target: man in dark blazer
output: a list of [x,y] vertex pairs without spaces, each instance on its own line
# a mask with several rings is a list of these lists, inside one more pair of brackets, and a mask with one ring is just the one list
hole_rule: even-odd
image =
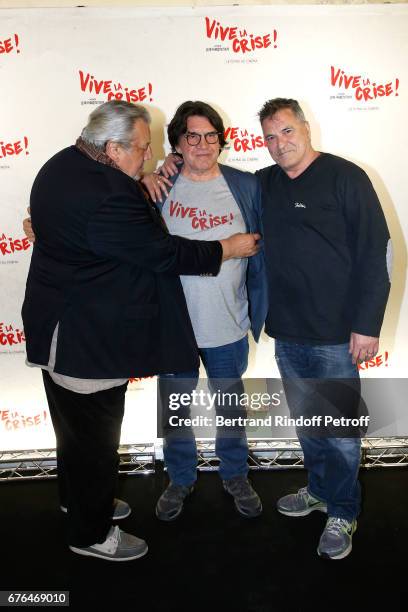
[[[176,157],[167,158],[159,174],[152,174],[145,182],[153,200],[157,201],[170,233],[188,238],[196,238],[209,241],[230,236],[239,231],[256,232],[260,231],[261,199],[259,180],[253,175],[219,163],[219,156],[226,144],[224,123],[221,116],[213,107],[201,100],[182,102],[168,125],[168,140]],[[207,375],[209,388],[225,397],[239,397],[245,392],[242,377],[248,365],[248,334],[250,329],[256,342],[259,338],[268,309],[266,279],[263,252],[247,260],[223,262],[219,275],[212,278],[181,277],[186,302],[199,350],[200,358]],[[179,410],[177,426],[171,426],[171,415],[166,398],[178,393],[190,393],[196,388],[199,376],[198,369],[160,377],[160,387],[163,410],[163,456],[170,482],[156,504],[156,516],[163,521],[173,521],[181,514],[185,500],[191,493],[197,482],[197,449],[193,428],[179,425],[191,417],[190,406],[184,406],[182,417]],[[224,490],[229,493],[237,511],[246,518],[255,518],[262,513],[262,502],[248,478],[248,445],[245,427],[219,427],[215,436],[215,453],[219,460],[219,474]],[[246,416],[245,406],[229,402],[227,407],[220,402],[215,402],[216,416],[228,419]],[[169,180],[164,176],[176,171]],[[166,197],[160,198],[163,187]]]
[[169,235],[158,212],[149,202],[135,179],[143,167],[143,162],[151,157],[149,116],[145,108],[119,101],[104,103],[94,111],[76,144],[56,154],[41,169],[33,185],[30,204],[35,241],[22,312],[26,338],[28,364],[42,368],[45,389],[56,436],[61,507],[67,514],[69,547],[76,553],[117,561],[133,560],[147,553],[146,542],[111,525],[111,519],[127,516],[131,510],[125,502],[114,499],[118,459],[117,453],[128,377],[190,370],[198,366],[197,348],[178,275],[217,274],[222,260],[253,255],[257,250],[257,235],[237,235],[226,240],[209,242],[193,241]]

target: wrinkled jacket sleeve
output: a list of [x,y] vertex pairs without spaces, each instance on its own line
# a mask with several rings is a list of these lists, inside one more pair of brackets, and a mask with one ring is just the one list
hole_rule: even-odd
[[138,198],[126,194],[107,197],[88,223],[87,234],[90,248],[99,256],[133,264],[157,273],[192,275],[204,274],[209,275],[216,275],[220,268],[222,257],[222,245],[217,241],[195,241],[168,234],[154,215],[148,203],[142,195]]

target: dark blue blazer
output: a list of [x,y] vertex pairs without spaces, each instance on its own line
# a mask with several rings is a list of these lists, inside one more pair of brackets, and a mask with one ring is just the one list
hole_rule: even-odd
[[198,352],[178,274],[217,274],[223,252],[219,242],[192,241],[169,235],[163,227],[160,215],[148,201],[137,183],[121,171],[90,159],[73,146],[58,153],[45,164],[37,176],[32,189],[30,203],[33,228],[36,235],[22,312],[25,331],[28,361],[42,365],[48,364],[52,334],[58,322],[59,328],[55,372],[81,378],[116,378],[142,376],[166,372],[189,371],[199,366]]
[[[261,227],[261,198],[260,181],[255,175],[224,165],[218,165],[241,212],[248,232],[262,234]],[[264,253],[263,248],[256,256],[248,258],[246,285],[247,289],[251,330],[255,340],[258,341],[265,322],[268,309],[268,297]],[[170,179],[174,184],[180,174],[176,174]]]

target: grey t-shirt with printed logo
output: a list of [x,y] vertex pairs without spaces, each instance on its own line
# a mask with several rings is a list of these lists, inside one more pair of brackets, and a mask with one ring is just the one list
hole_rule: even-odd
[[[246,335],[250,326],[246,286],[247,259],[232,259],[222,263],[219,275],[210,277],[200,276],[180,276],[197,343],[200,348],[216,347],[238,341]],[[181,175],[177,180],[163,206],[162,213],[170,233],[191,239],[208,240],[217,240],[224,239],[239,232],[246,233],[245,223],[239,208],[231,193],[225,180],[222,175],[208,181],[193,181]]]

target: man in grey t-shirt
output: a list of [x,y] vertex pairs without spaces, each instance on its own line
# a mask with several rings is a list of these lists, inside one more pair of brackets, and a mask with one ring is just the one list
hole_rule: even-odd
[[[182,157],[183,165],[162,208],[162,213],[170,233],[192,239],[211,240],[226,238],[238,232],[259,231],[260,198],[258,181],[253,175],[218,164],[218,157],[225,143],[223,122],[219,114],[205,102],[188,102],[181,104],[168,127],[169,141],[174,152]],[[181,277],[188,309],[202,361],[208,376],[210,388],[214,391],[242,393],[244,389],[241,378],[248,365],[248,331],[252,325],[254,336],[258,339],[266,312],[266,303],[258,298],[266,284],[263,274],[263,254],[253,264],[244,259],[223,263],[219,275],[212,277],[200,276],[193,278]],[[191,427],[175,433],[171,430],[165,416],[164,433],[164,459],[171,481],[157,503],[156,512],[159,519],[169,521],[175,519],[182,510],[184,500],[191,492],[196,479],[197,459],[196,443]],[[237,510],[246,517],[257,517],[262,511],[261,501],[248,480],[248,447],[244,427],[238,427],[233,430],[217,429],[216,454],[220,460],[220,474],[225,489],[234,499]],[[162,404],[165,405],[170,392],[191,391],[197,385],[198,371],[165,376],[160,381]],[[244,415],[242,407],[234,406],[228,409],[227,417]],[[256,287],[256,304],[249,305],[251,289]],[[249,312],[256,312],[256,319],[250,320]],[[157,176],[156,183],[163,183],[163,179]],[[189,416],[189,407],[182,416]],[[217,414],[223,410],[218,405]]]

